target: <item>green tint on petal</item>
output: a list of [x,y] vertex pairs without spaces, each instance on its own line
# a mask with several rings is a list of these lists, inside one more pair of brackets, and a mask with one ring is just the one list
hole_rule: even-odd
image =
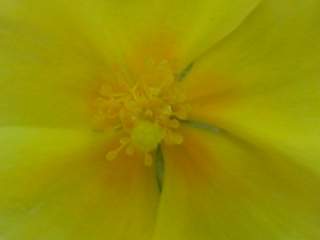
[[185,67],[191,62],[196,61],[203,54],[213,47],[216,43],[220,41],[237,28],[247,16],[251,14],[261,1],[259,0],[217,0],[213,1],[209,0],[191,1],[178,0],[174,1],[163,1],[163,10],[159,16],[159,22],[163,23],[164,29],[167,27],[177,39],[178,56]]
[[166,167],[165,182],[154,240],[209,240],[213,239],[226,240],[267,240],[300,239],[317,240],[320,236],[320,231],[318,227],[320,212],[318,205],[320,199],[319,180],[313,173],[288,160],[286,156],[268,149],[261,149],[231,135],[207,133],[198,129],[186,129],[184,147],[165,149]]
[[149,240],[153,225],[155,211],[158,195],[156,184],[152,179],[153,171],[143,165],[142,161],[133,161],[121,160],[110,162],[106,162],[104,148],[109,138],[96,133],[65,130],[39,129],[6,128],[0,130],[0,149],[0,229],[1,237],[8,240],[42,240],[75,239],[79,240],[96,239],[144,239]]
[[[200,89],[208,89],[201,97],[197,96],[194,101],[194,118],[213,123],[238,135],[255,144],[277,150],[288,156],[299,164],[307,166],[314,171],[320,172],[320,151],[319,147],[320,135],[320,106],[320,72],[319,68],[320,54],[320,27],[320,1],[278,1],[272,0],[263,2],[249,18],[231,35],[212,50],[193,70],[194,76],[189,78],[189,90],[195,85]],[[202,82],[195,77],[207,72],[214,73],[215,77]]]
[[156,150],[154,158],[155,170],[155,174],[159,191],[160,192],[162,192],[163,184],[164,184],[163,180],[165,172],[165,163],[162,148],[161,146],[158,146],[157,150]]

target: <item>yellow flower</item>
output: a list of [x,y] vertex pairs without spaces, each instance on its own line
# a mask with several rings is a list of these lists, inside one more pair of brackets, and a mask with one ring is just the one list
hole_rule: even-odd
[[320,179],[320,80],[320,2],[316,0],[160,0],[122,0],[55,0],[51,1],[29,0],[0,0],[0,240],[85,240],[90,239],[129,240],[251,240],[320,239]]

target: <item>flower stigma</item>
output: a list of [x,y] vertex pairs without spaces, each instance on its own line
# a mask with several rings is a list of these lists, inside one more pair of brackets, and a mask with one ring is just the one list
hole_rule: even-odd
[[139,74],[128,74],[128,72],[121,71],[117,74],[117,78],[103,83],[100,88],[95,103],[95,122],[99,129],[114,129],[119,137],[118,146],[106,153],[106,159],[113,160],[123,153],[127,155],[140,154],[144,155],[144,161],[147,166],[152,165],[154,153],[157,148],[160,144],[173,145],[180,145],[183,141],[183,137],[180,132],[181,122],[187,119],[189,110],[189,105],[185,103],[185,98],[182,88],[177,80],[172,68],[166,60],[159,63],[150,62],[143,67]]

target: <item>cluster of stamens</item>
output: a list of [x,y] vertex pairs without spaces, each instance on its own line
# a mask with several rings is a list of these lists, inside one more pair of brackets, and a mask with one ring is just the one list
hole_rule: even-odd
[[186,120],[188,115],[189,107],[185,102],[185,98],[179,85],[168,63],[164,62],[157,64],[151,63],[143,73],[133,80],[128,80],[124,78],[116,79],[116,81],[107,81],[101,88],[96,103],[96,114],[95,119],[98,125],[103,128],[114,128],[119,135],[119,142],[117,148],[107,152],[106,157],[109,160],[113,160],[122,152],[128,155],[132,155],[136,153],[144,155],[144,160],[146,165],[151,165],[153,161],[153,153],[160,144],[177,145],[183,143],[183,137],[179,131],[182,120]]

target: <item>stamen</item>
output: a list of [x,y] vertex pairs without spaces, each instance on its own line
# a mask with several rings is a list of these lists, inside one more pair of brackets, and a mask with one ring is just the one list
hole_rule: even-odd
[[153,155],[159,145],[163,144],[176,145],[183,143],[183,137],[179,130],[181,126],[181,121],[188,119],[189,106],[185,104],[185,97],[181,88],[173,73],[168,61],[162,61],[157,65],[154,61],[150,61],[146,66],[145,73],[141,73],[140,78],[133,81],[130,77],[130,72],[124,70],[120,71],[115,80],[101,86],[95,105],[97,109],[95,119],[99,128],[113,128],[117,127],[117,131],[124,137],[120,139],[119,145],[116,149],[109,151],[106,155],[106,159],[111,160],[117,158],[122,151],[127,155],[140,154],[144,157],[144,163],[148,166],[152,165],[153,161]]
[[122,138],[121,140],[120,138],[120,146],[114,150],[110,151],[106,154],[106,159],[110,161],[115,159],[120,153],[130,142],[130,140],[126,138]]
[[144,162],[146,166],[151,166],[153,162],[153,158],[151,154],[149,153],[145,153]]

